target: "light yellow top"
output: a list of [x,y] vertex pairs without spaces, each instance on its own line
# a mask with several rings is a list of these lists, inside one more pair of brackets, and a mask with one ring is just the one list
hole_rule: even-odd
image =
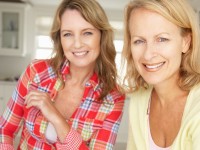
[[[133,93],[131,96],[129,110],[129,133],[127,145],[127,150],[147,150],[149,149],[148,128],[148,113],[147,115],[148,105],[149,101],[152,90],[152,88],[150,88],[146,90],[142,89],[138,91]],[[200,85],[196,85],[198,86],[193,87],[188,96],[183,115],[181,126],[178,134],[171,147],[171,150],[200,150]]]

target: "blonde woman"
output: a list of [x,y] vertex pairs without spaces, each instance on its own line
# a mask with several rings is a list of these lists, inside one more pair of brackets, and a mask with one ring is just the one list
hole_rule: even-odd
[[128,90],[132,92],[131,96],[129,112],[130,120],[129,137],[128,139],[127,150],[200,150],[200,67],[199,26],[195,14],[193,10],[186,0],[134,0],[129,3],[126,9],[125,25],[125,42],[123,52],[124,57],[128,64],[127,68],[125,81],[128,83]]

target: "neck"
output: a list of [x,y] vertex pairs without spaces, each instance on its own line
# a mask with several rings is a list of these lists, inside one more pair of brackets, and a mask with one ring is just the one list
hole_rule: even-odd
[[78,85],[85,86],[85,84],[90,78],[93,74],[94,73],[94,69],[92,68],[78,68],[70,67],[70,73],[71,74],[67,75],[67,80],[68,84],[69,82],[74,85]]
[[154,86],[154,89],[152,93],[152,99],[158,100],[161,105],[161,106],[165,106],[166,104],[170,104],[168,103],[175,101],[173,100],[181,99],[187,97],[187,96],[189,92],[187,91],[182,90],[179,86],[177,81],[179,80],[176,78],[175,78],[170,81],[169,80],[166,82],[162,84]]

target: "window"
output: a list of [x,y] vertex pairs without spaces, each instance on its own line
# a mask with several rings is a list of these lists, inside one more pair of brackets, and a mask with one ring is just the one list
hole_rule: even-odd
[[53,47],[53,45],[51,40],[49,36],[45,35],[37,35],[36,38],[36,44],[37,42],[36,47],[37,45],[36,50],[35,58],[38,59],[43,59],[50,58],[52,53]]
[[38,59],[43,59],[50,58],[52,53],[53,47],[52,41],[51,40],[49,36],[50,30],[53,20],[54,19],[50,16],[40,16],[36,18],[36,47],[35,58]]

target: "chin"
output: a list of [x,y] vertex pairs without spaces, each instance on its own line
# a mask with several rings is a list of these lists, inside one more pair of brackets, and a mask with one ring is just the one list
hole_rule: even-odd
[[153,78],[155,79],[145,78],[143,79],[150,85],[155,85],[161,82],[160,81],[160,80]]

